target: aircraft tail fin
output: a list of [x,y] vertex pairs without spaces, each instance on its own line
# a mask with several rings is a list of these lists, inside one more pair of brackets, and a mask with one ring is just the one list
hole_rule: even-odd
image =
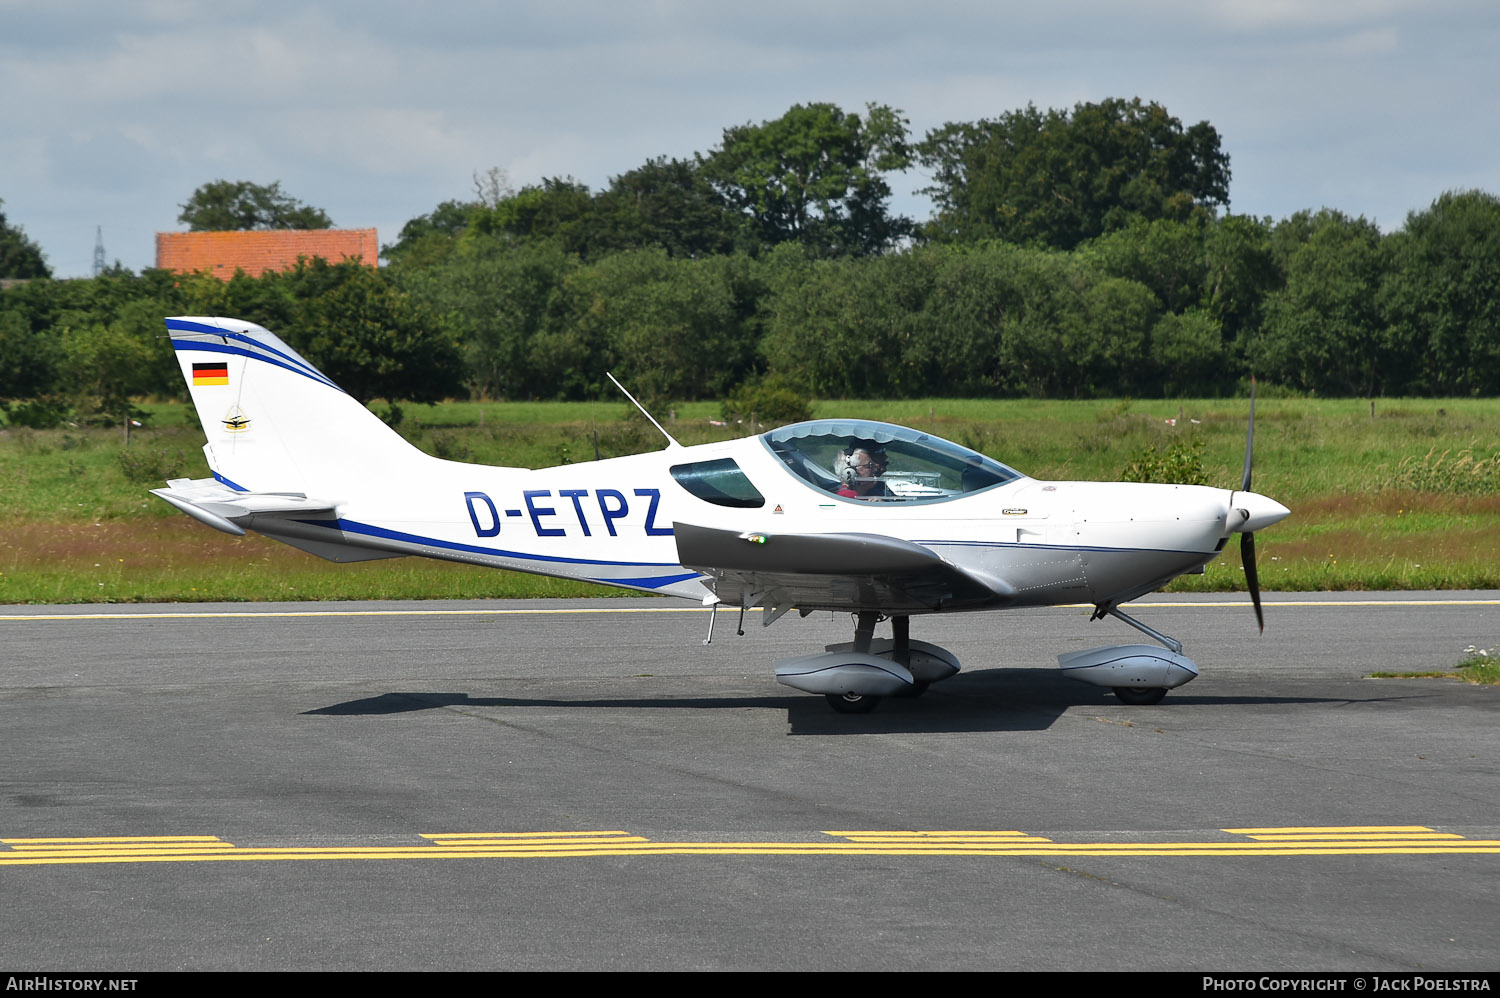
[[419,474],[435,460],[411,445],[270,331],[247,321],[218,317],[172,317],[165,321],[207,440],[205,451],[216,479],[232,490],[243,492],[301,493],[337,502],[403,474]]

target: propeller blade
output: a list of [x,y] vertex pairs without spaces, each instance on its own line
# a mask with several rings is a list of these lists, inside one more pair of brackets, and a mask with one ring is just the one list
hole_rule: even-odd
[[[1256,562],[1253,532],[1244,532],[1241,536],[1241,556],[1247,584],[1255,612],[1260,633],[1264,634],[1264,620]],[[1250,385],[1250,405],[1245,456],[1240,491],[1249,493],[1251,489],[1255,399],[1255,380],[1252,374]],[[1249,511],[1242,511],[1248,521]]]
[[1246,447],[1241,486],[1240,491],[1247,492],[1251,491],[1253,438],[1254,434],[1255,390],[1255,381],[1252,375],[1250,385],[1250,405]]
[[1264,629],[1264,620],[1261,602],[1257,568],[1255,558],[1254,535],[1251,531],[1241,535],[1241,556],[1248,588],[1255,611],[1260,631],[1263,635]]

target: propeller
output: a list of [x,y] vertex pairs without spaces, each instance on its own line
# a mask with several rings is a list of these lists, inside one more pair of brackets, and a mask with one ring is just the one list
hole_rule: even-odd
[[1254,531],[1278,522],[1291,513],[1284,505],[1268,497],[1251,491],[1252,480],[1255,403],[1256,385],[1252,376],[1250,386],[1250,405],[1245,458],[1240,489],[1230,493],[1225,516],[1225,532],[1239,532],[1241,536],[1241,555],[1248,588],[1260,630],[1264,633],[1264,620],[1255,554]]
[[[1260,632],[1264,633],[1264,621],[1255,555],[1254,534],[1252,530],[1241,533],[1241,557],[1249,591],[1254,608]],[[1247,440],[1240,492],[1247,493],[1251,492],[1255,402],[1255,381],[1252,375],[1251,380],[1250,407]],[[1249,509],[1238,510],[1247,522],[1250,517]],[[1235,508],[1231,497],[1231,508]]]

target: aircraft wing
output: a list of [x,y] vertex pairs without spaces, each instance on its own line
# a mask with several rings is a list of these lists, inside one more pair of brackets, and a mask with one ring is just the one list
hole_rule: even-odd
[[1004,604],[1015,595],[1015,589],[1003,581],[955,566],[924,545],[884,535],[860,533],[779,533],[763,531],[742,532],[682,523],[673,524],[681,564],[708,576],[722,604],[792,607],[804,610],[874,611],[908,613]]

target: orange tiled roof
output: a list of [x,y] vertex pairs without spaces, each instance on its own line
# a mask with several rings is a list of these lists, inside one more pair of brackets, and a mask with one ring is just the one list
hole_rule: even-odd
[[157,234],[156,267],[183,273],[207,271],[224,280],[230,279],[239,268],[256,277],[267,271],[282,271],[294,267],[299,257],[321,257],[333,263],[358,258],[370,266],[377,266],[379,248],[375,228],[351,230],[279,230],[171,232]]

